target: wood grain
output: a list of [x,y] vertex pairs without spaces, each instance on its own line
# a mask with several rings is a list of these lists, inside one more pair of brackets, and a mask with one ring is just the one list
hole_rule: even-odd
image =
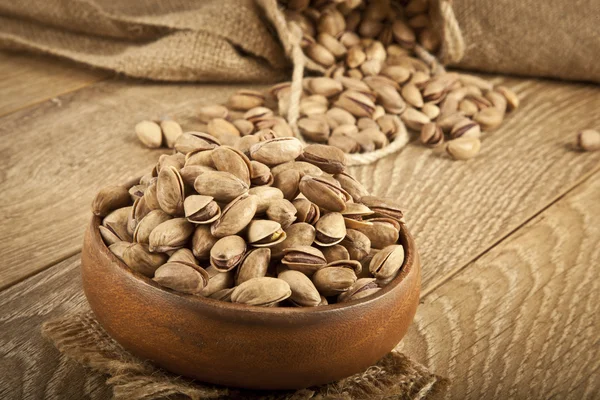
[[143,119],[160,117],[174,110],[192,115],[197,104],[224,101],[235,88],[228,86],[205,86],[179,85],[134,84],[130,81],[109,81],[60,97],[61,106],[48,102],[33,108],[11,114],[2,119],[0,134],[5,139],[0,144],[0,190],[2,223],[0,227],[0,251],[2,262],[0,270],[0,288],[5,287],[80,251],[83,232],[90,216],[90,205],[94,195],[103,186],[117,182],[123,182],[147,172],[165,150],[150,150],[143,147],[136,138],[133,129],[136,123]]
[[0,52],[0,117],[16,110],[57,97],[62,94],[82,88],[106,78],[110,73],[102,71],[82,68],[73,63],[48,57],[16,53]]
[[398,157],[390,156],[370,166],[352,169],[353,173],[374,193],[396,199],[404,208],[408,225],[415,238],[423,260],[423,293],[448,279],[467,264],[554,201],[575,185],[600,168],[600,152],[582,153],[574,150],[571,145],[578,130],[600,126],[600,87],[530,79],[507,79],[503,82],[519,94],[522,106],[513,114],[508,116],[501,128],[493,132],[484,134],[481,154],[468,162],[457,162],[429,151],[415,143],[409,144]]
[[469,399],[552,399],[591,399],[600,397],[600,268],[600,173],[592,177],[514,234],[425,298],[417,313],[417,318],[399,349],[419,360],[437,373],[453,380],[446,398]]
[[7,400],[52,398],[67,399],[110,399],[111,390],[105,383],[105,377],[99,374],[93,374],[75,362],[64,357],[47,341],[41,335],[41,324],[48,319],[88,306],[81,288],[81,281],[79,271],[79,254],[56,265],[47,271],[23,282],[3,292],[0,298],[0,377],[0,398]]

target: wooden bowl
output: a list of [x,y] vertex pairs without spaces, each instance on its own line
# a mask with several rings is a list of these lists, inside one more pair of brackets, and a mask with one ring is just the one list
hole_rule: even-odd
[[397,278],[373,296],[346,303],[310,308],[260,308],[177,293],[159,286],[150,279],[133,272],[110,252],[103,242],[98,229],[100,218],[94,216],[85,236],[82,254],[82,275],[85,294],[98,320],[108,333],[127,350],[172,372],[210,383],[249,389],[298,389],[326,383],[360,372],[374,364],[394,348],[404,335],[413,319],[419,301],[420,281],[420,261],[412,236],[404,229],[399,239],[405,249],[405,261],[402,271]]

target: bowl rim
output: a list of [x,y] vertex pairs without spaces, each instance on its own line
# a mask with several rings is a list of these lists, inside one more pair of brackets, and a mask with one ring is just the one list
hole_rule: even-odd
[[90,223],[89,229],[92,241],[96,243],[103,258],[112,261],[121,271],[153,290],[159,290],[167,295],[175,296],[183,301],[191,301],[204,306],[214,308],[214,310],[243,310],[249,313],[267,315],[278,315],[307,314],[314,315],[333,312],[369,304],[385,297],[392,291],[400,288],[405,279],[414,270],[417,253],[413,237],[403,223],[400,228],[398,243],[403,246],[405,254],[404,260],[399,274],[378,292],[366,297],[346,302],[313,307],[259,307],[243,304],[222,301],[206,297],[182,293],[173,290],[162,286],[145,276],[132,270],[109,250],[101,236],[99,229],[102,217],[94,215]]

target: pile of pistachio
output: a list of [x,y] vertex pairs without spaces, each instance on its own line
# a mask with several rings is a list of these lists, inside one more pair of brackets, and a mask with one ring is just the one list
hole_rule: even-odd
[[109,250],[134,271],[151,278],[160,285],[178,292],[256,306],[315,306],[358,299],[375,293],[397,276],[404,262],[404,248],[398,242],[404,216],[398,206],[387,200],[370,196],[363,186],[345,171],[345,154],[337,148],[318,144],[305,146],[294,137],[268,137],[241,150],[220,143],[218,139],[206,133],[188,132],[180,134],[173,144],[175,153],[162,155],[153,170],[132,187],[112,186],[102,189],[93,201],[92,211],[103,219],[99,231]]
[[[438,49],[440,41],[432,26],[428,10],[429,2],[425,0],[395,1],[391,0],[351,0],[333,1],[311,0],[282,0],[287,20],[297,23],[303,31],[302,47],[305,55],[324,70],[323,77],[304,79],[304,91],[300,106],[301,118],[298,124],[301,133],[309,140],[333,145],[349,153],[370,151],[386,146],[395,136],[398,130],[398,115],[408,128],[421,132],[421,143],[431,147],[441,146],[448,139],[447,152],[456,159],[468,159],[479,153],[481,132],[495,129],[502,123],[505,113],[518,107],[520,99],[510,90],[474,76],[452,73],[430,66],[418,57],[416,51],[418,45],[432,53]],[[281,102],[287,103],[286,91],[275,92]]]

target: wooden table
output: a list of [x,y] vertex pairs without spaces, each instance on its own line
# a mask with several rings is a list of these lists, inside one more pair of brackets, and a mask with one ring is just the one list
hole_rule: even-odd
[[[408,226],[415,236],[424,263],[421,304],[415,322],[399,349],[453,382],[445,397],[458,399],[555,398],[598,398],[600,394],[600,153],[579,153],[570,145],[577,130],[591,127],[600,128],[600,87],[530,79],[495,79],[515,88],[522,100],[522,108],[497,131],[485,136],[481,155],[470,162],[453,162],[413,143],[399,154],[353,171],[375,194],[397,198],[406,210]],[[93,195],[101,186],[134,177],[155,162],[160,152],[144,149],[135,139],[132,126],[141,119],[167,114],[192,115],[198,104],[223,101],[235,88],[222,85],[217,95],[207,95],[206,86],[149,83],[113,77],[103,72],[86,70],[62,61],[0,52],[0,361],[0,398],[110,398],[111,392],[104,378],[64,358],[39,334],[42,321],[86,306],[79,275],[79,253]],[[568,108],[567,117],[555,115],[558,108]],[[374,184],[373,175],[383,176]]]

